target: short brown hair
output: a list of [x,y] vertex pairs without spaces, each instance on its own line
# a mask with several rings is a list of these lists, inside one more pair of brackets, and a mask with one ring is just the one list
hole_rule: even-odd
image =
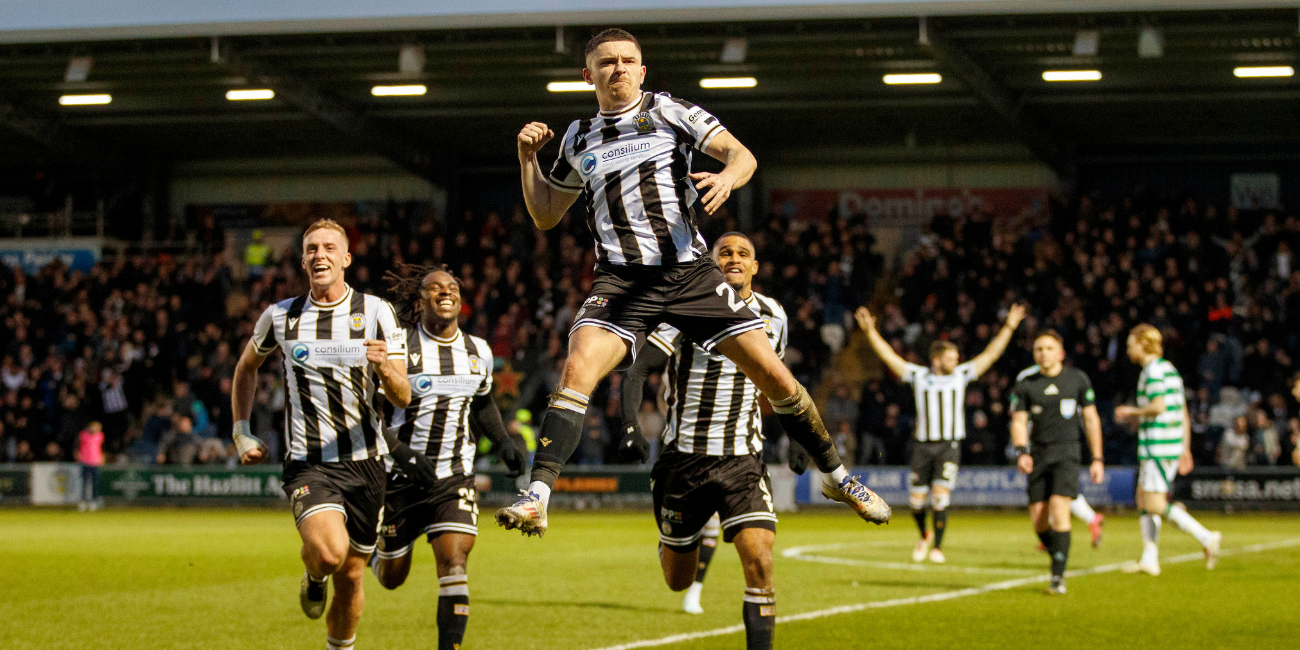
[[586,45],[584,51],[584,59],[590,55],[599,46],[608,42],[615,42],[624,41],[633,43],[639,51],[641,48],[639,42],[634,35],[620,28],[609,28],[600,32],[590,39]]
[[309,225],[304,232],[302,238],[304,242],[309,235],[315,231],[325,229],[335,231],[342,235],[346,245],[348,238],[345,228],[335,220],[328,218],[321,218]]
[[958,349],[956,345],[950,341],[944,340],[937,340],[931,344],[929,351],[929,355],[931,359],[938,357],[950,350],[957,351]]
[[1149,324],[1143,323],[1134,327],[1130,330],[1129,335],[1135,338],[1143,350],[1149,354],[1163,355],[1163,337],[1159,329]]
[[1052,329],[1045,329],[1036,333],[1033,339],[1035,342],[1039,339],[1045,337],[1051,338],[1055,340],[1064,348],[1064,341],[1062,336],[1056,331]]

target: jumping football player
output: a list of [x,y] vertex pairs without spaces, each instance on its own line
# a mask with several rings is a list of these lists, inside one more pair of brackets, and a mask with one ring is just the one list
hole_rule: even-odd
[[1139,464],[1137,500],[1144,550],[1139,562],[1125,566],[1125,571],[1131,573],[1143,572],[1153,576],[1160,575],[1158,540],[1163,515],[1203,545],[1207,569],[1213,569],[1218,563],[1222,537],[1221,532],[1208,530],[1179,505],[1169,503],[1168,496],[1175,476],[1188,474],[1193,467],[1190,445],[1190,419],[1187,412],[1182,378],[1172,364],[1163,358],[1163,337],[1156,327],[1143,323],[1131,329],[1126,343],[1129,360],[1142,367],[1137,388],[1137,406],[1118,405],[1114,412],[1116,419],[1135,418],[1139,420],[1138,460]]
[[[877,329],[875,318],[865,306],[854,312],[857,323],[866,334],[872,348],[888,368],[903,381],[913,385],[917,416],[910,474],[909,505],[920,532],[920,538],[912,554],[913,561],[946,562],[941,546],[947,523],[951,491],[955,486],[961,455],[960,445],[965,436],[965,392],[968,385],[986,372],[1002,355],[1026,312],[1024,305],[1011,305],[1003,326],[984,351],[968,362],[960,365],[958,348],[949,341],[936,341],[930,348],[930,368],[912,364],[897,354]],[[927,502],[933,513],[933,531],[927,530]]]
[[[687,590],[682,607],[689,613],[701,613],[700,596],[706,571],[716,548],[720,531],[724,542],[734,543],[741,560],[746,585],[742,610],[749,650],[771,650],[774,635],[775,611],[771,553],[776,523],[768,472],[761,458],[763,440],[758,388],[727,358],[686,341],[677,329],[663,323],[651,334],[633,366],[626,372],[622,388],[624,435],[619,445],[623,459],[646,461],[650,449],[636,422],[646,375],[666,367],[668,419],[662,435],[664,449],[652,469],[652,488],[660,545],[659,555],[665,580],[673,591]],[[744,234],[732,232],[717,239],[711,253],[732,288],[763,321],[770,347],[783,359],[787,337],[787,316],[778,302],[753,291],[751,281],[759,266],[752,243]]]
[[[752,176],[757,164],[752,154],[709,113],[689,102],[640,90],[646,73],[637,39],[623,30],[609,29],[595,36],[586,46],[584,78],[594,86],[600,114],[573,122],[562,139],[561,150],[548,176],[543,171],[536,154],[555,135],[547,125],[533,121],[516,136],[524,198],[536,226],[544,230],[556,226],[581,193],[585,198],[587,224],[596,240],[598,265],[592,291],[572,325],[567,356],[558,387],[543,417],[529,486],[517,503],[496,512],[499,525],[540,536],[547,528],[546,507],[555,479],[577,445],[589,397],[599,381],[629,357],[635,362],[638,338],[665,321],[710,354],[718,353],[733,361],[770,401],[788,435],[810,453],[826,478],[821,490],[826,497],[845,503],[867,522],[884,523],[891,513],[884,501],[848,474],[810,396],[778,358],[763,331],[765,324],[724,279],[697,228],[697,190],[707,190],[701,201],[706,212],[713,213]],[[719,174],[689,172],[694,151],[700,151],[726,164]]]
[[436,466],[436,481],[431,489],[419,486],[395,469],[389,472],[380,545],[370,564],[381,585],[390,590],[404,584],[410,569],[414,542],[425,535],[434,553],[439,586],[437,609],[438,650],[459,650],[467,627],[469,608],[467,561],[477,535],[478,508],[473,467],[477,434],[489,439],[513,477],[522,474],[524,455],[510,438],[498,408],[491,396],[493,357],[487,341],[460,331],[458,321],[461,310],[460,283],[444,268],[414,267],[415,276],[386,275],[392,292],[411,305],[412,326],[407,332],[407,375],[413,395],[406,409],[392,409],[388,423],[399,440],[427,456]]
[[1079,492],[1079,467],[1081,451],[1078,443],[1080,420],[1091,450],[1090,479],[1098,485],[1104,480],[1104,470],[1100,419],[1095,404],[1095,395],[1090,380],[1083,371],[1063,366],[1065,356],[1062,338],[1055,331],[1045,330],[1035,337],[1032,350],[1037,365],[1019,374],[1010,397],[1012,416],[1010,431],[1019,470],[1028,475],[1029,512],[1035,532],[1051,556],[1051,578],[1046,594],[1066,594],[1064,575],[1069,553],[1071,534],[1071,504]]
[[267,460],[267,446],[250,432],[249,419],[254,402],[258,368],[276,348],[282,349],[289,405],[285,413],[290,445],[283,473],[283,489],[289,498],[302,544],[301,553],[305,569],[299,595],[301,608],[309,618],[318,619],[325,611],[328,579],[333,576],[335,595],[327,616],[328,650],[352,649],[364,599],[362,581],[367,560],[375,548],[385,495],[384,455],[388,454],[417,483],[431,487],[436,471],[431,461],[386,433],[374,400],[381,385],[388,404],[404,409],[411,400],[405,365],[405,333],[399,328],[393,306],[380,298],[353,290],[345,281],[344,272],[351,262],[345,229],[333,220],[321,219],[308,226],[302,240],[302,266],[310,284],[310,293],[272,305],[261,315],[235,369],[232,389],[233,437],[243,464],[256,464]]

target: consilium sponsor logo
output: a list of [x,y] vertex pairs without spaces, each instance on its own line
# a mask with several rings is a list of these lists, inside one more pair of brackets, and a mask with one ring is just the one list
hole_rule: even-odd
[[292,346],[291,351],[291,357],[297,362],[304,363],[310,358],[310,349],[308,345],[300,342]]
[[422,374],[415,377],[411,384],[416,395],[423,395],[429,392],[433,386],[433,381],[431,376]]
[[646,152],[650,150],[651,146],[650,142],[643,141],[639,142],[633,142],[617,147],[611,148],[603,152],[600,157],[602,161],[606,162],[619,159],[623,157]]
[[589,174],[594,171],[597,165],[597,159],[594,153],[587,153],[580,159],[580,168],[582,173]]

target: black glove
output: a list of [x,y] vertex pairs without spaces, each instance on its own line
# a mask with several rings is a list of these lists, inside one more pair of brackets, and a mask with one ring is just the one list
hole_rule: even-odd
[[625,432],[618,446],[618,454],[621,461],[629,463],[635,461],[644,464],[649,459],[650,445],[642,434],[639,425],[634,423],[625,426]]
[[413,450],[407,444],[399,442],[390,449],[390,454],[394,461],[395,467],[409,478],[416,484],[427,489],[432,489],[436,480],[436,465],[424,455]]
[[788,459],[787,463],[789,468],[798,475],[802,475],[807,469],[810,462],[811,458],[807,451],[799,444],[790,438],[788,446]]
[[497,445],[497,454],[502,463],[506,465],[508,469],[507,476],[511,478],[515,478],[523,475],[525,457],[523,453],[515,443],[513,439],[507,438]]

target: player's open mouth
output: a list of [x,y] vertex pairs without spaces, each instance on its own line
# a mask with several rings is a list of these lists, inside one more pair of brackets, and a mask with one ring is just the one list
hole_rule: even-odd
[[454,301],[450,299],[440,299],[435,302],[435,305],[440,308],[452,308],[454,305]]
[[330,268],[327,264],[317,264],[312,267],[312,274],[318,274],[325,273],[329,272]]

